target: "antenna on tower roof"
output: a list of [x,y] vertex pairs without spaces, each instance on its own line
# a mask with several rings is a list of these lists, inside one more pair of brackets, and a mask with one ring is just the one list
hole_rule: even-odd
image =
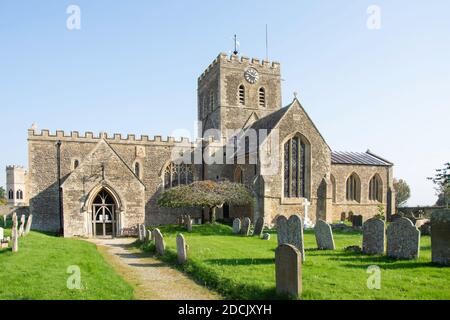
[[269,49],[268,34],[268,26],[266,23],[266,31],[265,29],[266,33],[266,61],[269,61]]

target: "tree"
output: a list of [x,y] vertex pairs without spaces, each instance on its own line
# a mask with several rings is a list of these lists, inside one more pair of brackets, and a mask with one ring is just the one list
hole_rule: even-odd
[[162,207],[177,208],[197,207],[198,208],[208,208],[210,215],[210,222],[215,224],[216,218],[216,209],[223,207],[224,204],[241,206],[246,205],[251,205],[253,202],[253,198],[249,190],[242,184],[225,181],[221,182],[209,181],[198,181],[188,185],[181,185],[167,190],[162,193],[158,199],[157,204]]
[[0,187],[0,205],[5,205],[7,204],[7,200],[5,196],[6,194],[5,189],[2,187]]
[[396,195],[396,207],[401,207],[405,205],[411,194],[409,185],[407,184],[405,180],[401,179],[397,180],[398,179],[394,179],[393,185]]
[[448,210],[450,201],[450,162],[445,164],[444,163],[444,168],[440,169],[436,169],[436,173],[434,177],[427,178],[432,181],[435,185],[436,195],[437,193],[438,199],[436,205],[440,205],[445,206]]

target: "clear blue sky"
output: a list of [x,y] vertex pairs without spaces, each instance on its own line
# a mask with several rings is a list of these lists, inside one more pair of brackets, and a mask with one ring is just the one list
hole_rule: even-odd
[[[426,178],[450,159],[449,129],[450,111],[450,2],[446,0],[436,1],[377,0],[303,1],[90,1],[0,1],[0,107],[2,111],[3,136],[0,143],[0,165],[3,169],[7,164],[27,164],[27,130],[34,121],[41,128],[100,132],[100,131],[156,135],[170,135],[176,129],[192,130],[196,115],[196,82],[198,76],[218,54],[232,50],[231,36],[236,32],[240,39],[242,55],[261,58],[265,56],[265,24],[269,23],[270,59],[282,63],[284,105],[291,101],[294,91],[298,91],[301,102],[333,149],[344,151],[364,151],[368,148],[395,163],[395,176],[406,179],[413,189],[409,205],[430,204],[436,202],[433,186]],[[66,9],[71,3],[81,7],[81,30],[69,31],[66,27]],[[368,6],[373,4],[381,7],[381,30],[369,30],[366,25]],[[1,174],[0,185],[5,185],[5,176]]]

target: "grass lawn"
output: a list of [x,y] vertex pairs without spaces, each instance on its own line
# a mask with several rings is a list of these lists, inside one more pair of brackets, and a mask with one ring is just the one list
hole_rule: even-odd
[[[41,300],[110,299],[134,299],[133,288],[122,279],[104,259],[97,250],[95,245],[81,240],[62,238],[35,232],[31,232],[28,236],[19,239],[19,252],[13,254],[10,249],[0,249],[0,300],[12,300],[35,299]],[[67,273],[68,266],[79,266],[81,273],[82,290],[68,290],[67,281],[71,274]],[[5,230],[6,235],[10,235],[10,230]]]
[[[303,292],[302,299],[330,299],[334,300],[351,299],[450,299],[450,269],[431,264],[430,236],[422,236],[420,258],[416,261],[397,261],[381,256],[369,256],[344,251],[345,247],[352,245],[361,245],[362,237],[360,233],[334,233],[337,251],[317,251],[313,231],[306,231],[305,236],[306,260],[303,266]],[[176,256],[176,235],[179,231],[185,236],[189,249],[189,263],[179,267],[199,282],[216,290],[229,299],[275,299],[275,281],[274,252],[277,245],[276,234],[272,234],[272,240],[266,241],[256,238],[233,235],[230,227],[224,225],[194,226],[193,233],[187,233],[184,229],[177,226],[165,226],[160,229],[165,237],[167,252],[161,259],[175,264]],[[381,290],[368,290],[367,285],[368,274],[367,268],[372,265],[381,267]],[[154,250],[154,245],[150,244],[145,250]]]

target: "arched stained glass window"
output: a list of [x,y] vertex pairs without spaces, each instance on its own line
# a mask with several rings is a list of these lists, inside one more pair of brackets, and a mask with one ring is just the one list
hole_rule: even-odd
[[287,198],[295,198],[306,197],[306,150],[307,146],[306,145],[299,136],[298,136],[291,139],[284,144],[284,196]]

